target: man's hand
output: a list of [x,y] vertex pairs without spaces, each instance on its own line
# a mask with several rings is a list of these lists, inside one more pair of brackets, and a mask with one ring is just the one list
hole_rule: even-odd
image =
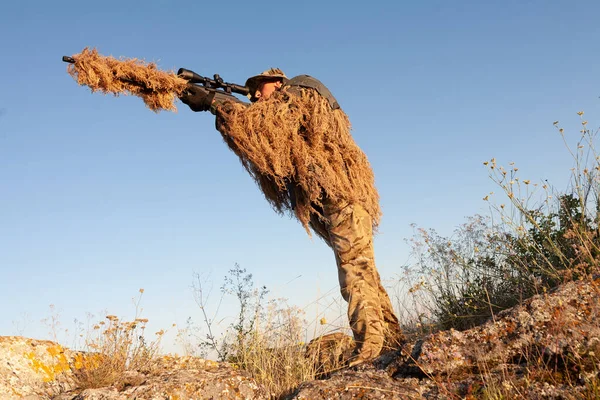
[[180,97],[181,101],[189,106],[191,110],[196,112],[201,111],[208,111],[210,108],[215,96],[215,92],[199,86],[191,84],[188,84],[186,90]]

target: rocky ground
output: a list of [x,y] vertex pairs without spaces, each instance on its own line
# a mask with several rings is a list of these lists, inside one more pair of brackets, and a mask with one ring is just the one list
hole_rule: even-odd
[[[463,332],[451,330],[436,333],[407,344],[399,351],[383,355],[373,362],[327,374],[323,378],[302,384],[288,399],[464,399],[491,398],[518,399],[600,399],[600,348],[599,303],[600,281],[570,282],[550,293],[536,296],[522,305],[501,313],[485,324]],[[74,377],[81,355],[52,342],[18,337],[0,337],[0,399],[120,400],[133,399],[270,399],[269,394],[246,374],[228,364],[187,357],[164,357],[152,371],[131,371],[123,375],[116,386],[82,390],[77,387]]]

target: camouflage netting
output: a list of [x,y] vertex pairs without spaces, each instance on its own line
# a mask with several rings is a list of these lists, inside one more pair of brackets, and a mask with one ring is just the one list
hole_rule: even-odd
[[99,55],[96,49],[85,48],[81,53],[72,56],[76,63],[68,65],[68,73],[81,85],[85,85],[91,88],[92,92],[99,91],[105,94],[111,93],[116,96],[120,94],[134,95],[142,98],[147,107],[156,112],[163,110],[177,111],[174,101],[184,90],[187,84],[186,80],[178,77],[173,71],[166,72],[158,70],[155,63],[149,63],[136,59],[118,59]]
[[292,190],[296,199],[295,215],[309,232],[310,215],[316,211],[315,206],[321,207],[325,193],[333,202],[346,201],[361,204],[373,219],[373,228],[377,227],[380,217],[379,197],[374,184],[374,176],[367,158],[354,141],[350,133],[350,122],[342,110],[332,110],[327,100],[311,89],[302,89],[299,97],[285,91],[275,92],[268,100],[261,100],[249,106],[238,103],[228,102],[217,108],[217,126],[229,147],[238,155],[241,161],[263,192],[266,198],[279,213],[292,210],[292,201],[288,189]]

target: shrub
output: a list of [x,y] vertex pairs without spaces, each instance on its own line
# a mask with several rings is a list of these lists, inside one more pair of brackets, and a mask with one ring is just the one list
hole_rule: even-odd
[[[411,241],[414,264],[407,269],[407,280],[410,285],[409,294],[418,298],[418,319],[439,329],[466,329],[483,322],[499,311],[512,307],[532,295],[549,290],[566,281],[585,278],[598,273],[600,200],[600,158],[595,150],[594,141],[598,132],[587,130],[587,121],[582,121],[583,128],[575,151],[567,147],[575,163],[570,184],[566,191],[559,192],[552,189],[547,182],[537,184],[518,176],[517,169],[512,162],[509,170],[497,165],[495,158],[484,163],[489,169],[491,178],[507,197],[509,204],[491,205],[498,224],[492,223],[492,217],[472,216],[448,238],[439,235],[433,230],[418,229]],[[564,140],[564,130],[555,123]],[[543,195],[536,202],[536,194]]]

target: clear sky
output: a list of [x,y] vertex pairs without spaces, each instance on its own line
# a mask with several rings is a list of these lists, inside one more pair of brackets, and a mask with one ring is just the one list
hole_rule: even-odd
[[60,57],[75,54],[88,45],[105,55],[134,57],[157,62],[161,69],[189,68],[204,76],[219,73],[225,80],[243,84],[246,78],[270,67],[280,67],[290,76],[309,73],[329,86],[353,124],[353,135],[373,165],[385,215],[375,242],[378,267],[385,282],[392,282],[410,258],[406,239],[412,236],[411,222],[447,235],[469,215],[489,212],[483,197],[495,188],[482,162],[495,156],[500,165],[515,161],[526,179],[547,179],[564,188],[571,162],[551,122],[557,120],[576,137],[579,127],[576,112],[584,109],[592,127],[598,125],[600,86],[600,3],[596,1],[504,1],[234,2],[107,1],[85,2],[9,1],[0,8],[0,260],[0,335],[22,334],[32,337],[48,337],[48,329],[39,321],[49,316],[49,305],[54,304],[64,326],[104,310],[127,318],[133,314],[132,298],[144,287],[143,312],[156,329],[201,318],[190,288],[195,273],[211,274],[216,291],[226,273],[236,262],[253,273],[256,283],[269,287],[272,296],[288,298],[290,303],[303,307],[327,292],[337,293],[337,274],[332,253],[321,241],[309,239],[298,222],[275,214],[214,128],[214,116],[192,112],[180,102],[179,113],[152,113],[138,98],[101,96],[75,84]]

